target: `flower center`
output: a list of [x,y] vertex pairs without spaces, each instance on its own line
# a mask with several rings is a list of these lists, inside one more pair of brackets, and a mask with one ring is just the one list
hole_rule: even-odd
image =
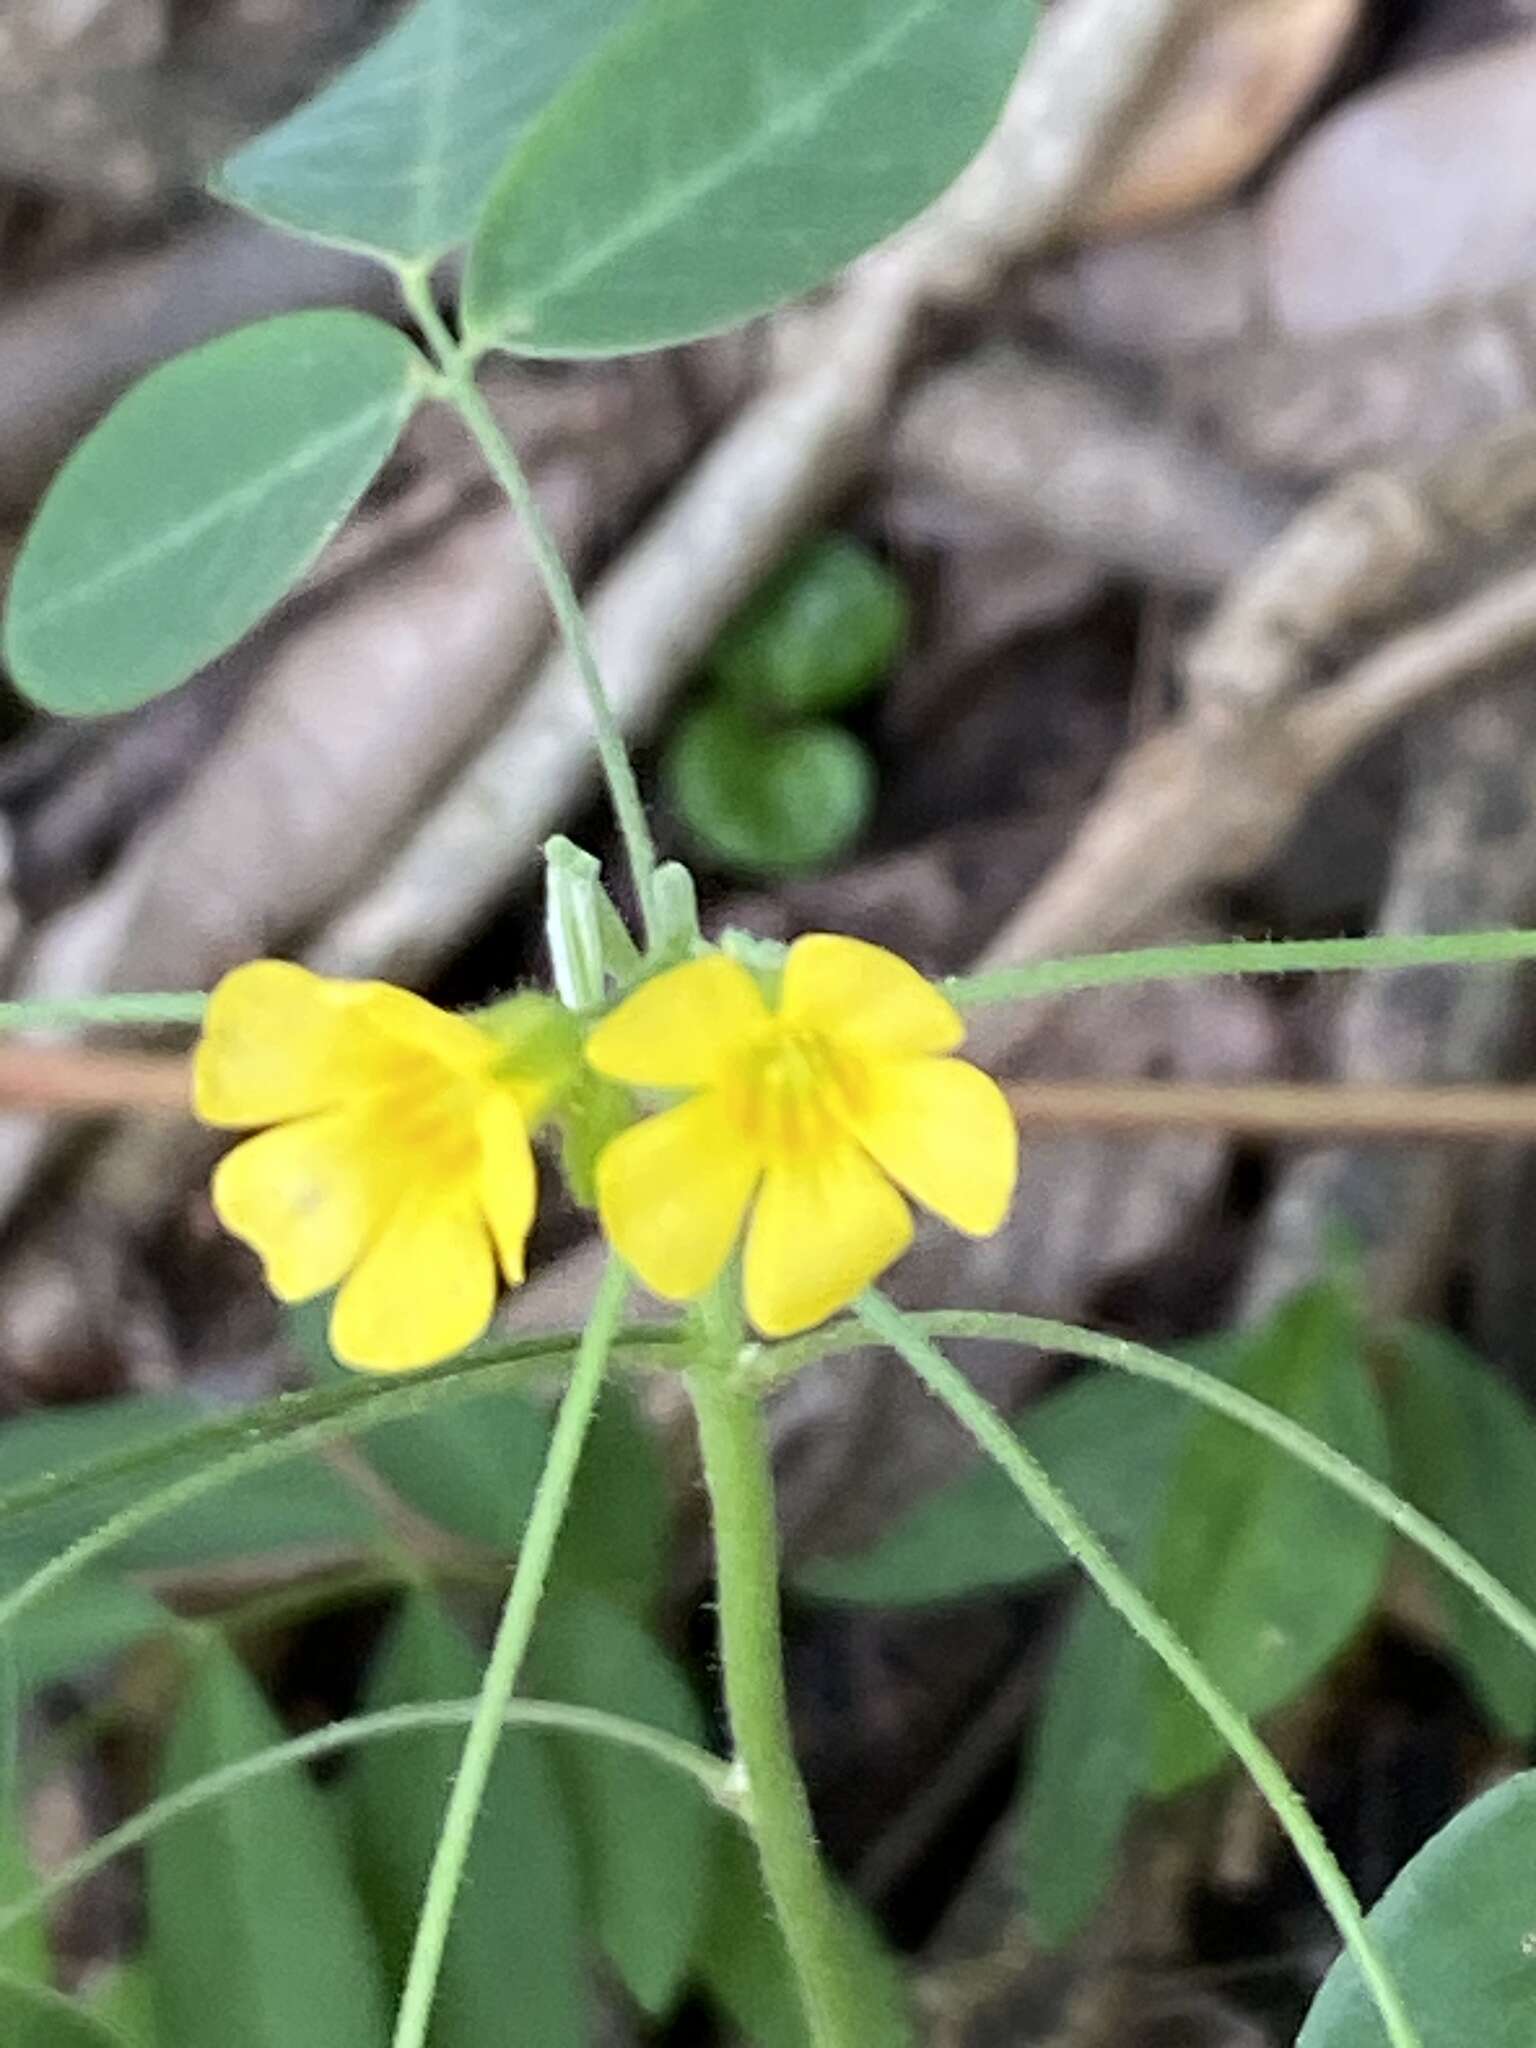
[[827,1039],[823,1033],[772,1023],[735,1063],[722,1088],[728,1107],[743,1136],[771,1163],[792,1163],[812,1158],[846,1139],[849,1116],[864,1091],[863,1064]]
[[391,1085],[377,1092],[370,1105],[370,1119],[377,1128],[380,1146],[396,1164],[396,1170],[415,1179],[441,1185],[473,1176],[480,1155],[474,1114],[485,1089],[423,1060]]

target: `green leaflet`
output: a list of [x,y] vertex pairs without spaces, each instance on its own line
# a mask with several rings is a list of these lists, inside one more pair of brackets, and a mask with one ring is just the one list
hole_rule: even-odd
[[[127,1570],[165,1570],[208,1565],[228,1558],[301,1550],[345,1552],[371,1548],[381,1532],[377,1513],[339,1473],[318,1459],[304,1459],[285,1471],[257,1472],[235,1481],[221,1496],[184,1506],[139,1532],[114,1550],[110,1567]],[[200,1422],[216,1428],[218,1420],[187,1395],[167,1394],[70,1405],[10,1419],[0,1427],[0,1488],[40,1474],[88,1473],[96,1458],[140,1446],[148,1457],[157,1441],[166,1445],[167,1463],[151,1473],[156,1482],[179,1479],[207,1462],[195,1435]],[[113,1512],[142,1497],[147,1488],[139,1476],[126,1473],[112,1485],[93,1490],[83,1482],[0,1531],[0,1588],[9,1587]],[[40,1629],[48,1626],[46,1607],[36,1619]],[[28,1639],[24,1636],[18,1653],[26,1660]]]
[[644,349],[722,329],[806,291],[903,224],[943,191],[980,147],[999,114],[1026,47],[1034,10],[1026,0],[777,0],[650,0],[629,29],[614,38],[517,147],[492,193],[471,248],[464,316],[471,343],[535,355],[594,356]]
[[44,1987],[0,1975],[0,2038],[7,2048],[126,2048],[121,2036],[75,2003]]
[[[370,1431],[358,1450],[405,1502],[443,1528],[509,1555],[520,1541],[549,1440],[549,1421],[543,1406],[521,1391],[508,1388],[459,1406],[430,1410]],[[331,1355],[326,1334],[330,1297],[291,1310],[288,1324],[313,1379],[320,1385],[344,1385],[357,1379]]]
[[636,7],[634,0],[421,0],[393,30],[314,98],[231,157],[213,183],[216,194],[300,233],[402,261],[427,262],[467,239],[497,172],[522,131]]
[[877,688],[897,658],[908,631],[910,606],[905,586],[886,564],[861,544],[839,533],[815,536],[796,550],[724,628],[709,655],[709,672],[742,707],[789,717],[822,715],[846,710]]
[[[0,1904],[8,1904],[30,1890],[35,1882],[23,1834],[22,1804],[18,1784],[18,1755],[20,1688],[10,1644],[0,1640]],[[46,1983],[51,1975],[51,1964],[43,1923],[36,1921],[19,1925],[0,1937],[0,1970],[10,1979]]]
[[[1220,1416],[1177,1405],[1168,1437],[1132,1428],[1122,1440],[1122,1456],[1146,1451],[1138,1482],[1125,1478],[1116,1497],[1113,1456],[1107,1447],[1097,1486],[1091,1464],[1078,1484],[1067,1463],[1047,1464],[1091,1524],[1127,1543],[1129,1568],[1242,1712],[1261,1716],[1301,1694],[1358,1629],[1376,1598],[1389,1544],[1384,1526],[1273,1445]],[[1043,1941],[1057,1945],[1075,1934],[1098,1905],[1114,1873],[1119,1840],[1140,1791],[1167,1796],[1221,1768],[1228,1754],[1210,1726],[1092,1592],[1085,1589],[1059,1655],[1035,1739],[1022,1826],[1025,1887],[1032,1920]],[[1384,1423],[1364,1366],[1359,1319],[1346,1289],[1324,1284],[1292,1298],[1262,1326],[1201,1346],[1200,1366],[1294,1416],[1371,1470],[1385,1465]]]
[[552,1564],[550,1599],[556,1600],[573,1590],[590,1592],[643,1618],[653,1611],[665,1584],[670,1540],[670,1504],[665,1480],[648,1424],[628,1385],[612,1376],[605,1383],[584,1449]]
[[749,874],[797,873],[823,868],[850,852],[866,829],[874,806],[876,776],[870,755],[858,739],[832,722],[816,720],[781,728],[764,725],[725,698],[700,705],[684,717],[665,756],[664,775],[669,801],[699,844],[718,865]]
[[136,385],[75,450],[56,477],[28,533],[11,583],[4,627],[4,654],[18,689],[46,710],[79,717],[126,710],[174,687],[241,638],[297,582],[360,498],[393,446],[423,387],[423,360],[402,336],[378,321],[350,310],[293,313],[245,328],[174,359]]
[[53,1596],[19,1615],[8,1630],[20,1681],[28,1689],[56,1682],[173,1628],[176,1624],[170,1612],[134,1581],[98,1571],[64,1583]]
[[[721,1824],[701,1788],[666,1767],[575,1735],[542,1737],[557,1766],[581,1857],[584,1891],[594,1932],[637,2001],[652,2015],[671,2008],[686,1976],[705,1912]],[[599,1597],[573,1593],[545,1605],[531,1646],[525,1690],[538,1697],[624,1713],[698,1744],[704,1740],[702,1715],[680,1671],[634,1617]]]
[[[435,2048],[566,2048],[587,2038],[580,1893],[575,1846],[556,1775],[542,1743],[515,1732],[502,1739],[477,1824],[437,1987],[430,2038]],[[359,1879],[392,1969],[403,1975],[448,1794],[465,1736],[460,1729],[444,1729],[373,1746],[357,1755],[346,1782]],[[471,1647],[435,1596],[423,1592],[407,1598],[370,1678],[365,1703],[370,1709],[475,1693],[483,1676]]]
[[[1406,1498],[1445,1527],[1518,1594],[1529,1600],[1536,1592],[1536,1425],[1528,1408],[1492,1369],[1443,1332],[1406,1326],[1394,1334],[1395,1366],[1388,1409],[1397,1482]],[[1455,1582],[1433,1572],[1426,1579],[1432,1596],[1443,1604],[1453,1643],[1488,1711],[1513,1738],[1525,1741],[1536,1728],[1536,1658]]]
[[1148,1742],[1147,1711],[1151,1658],[1123,1622],[1090,1588],[1080,1595],[1054,1666],[1031,1756],[1029,1784],[1022,1811],[1022,1868],[1025,1902],[1033,1930],[1045,1947],[1062,1946],[1088,1921],[1115,1875],[1122,1834],[1145,1780]]
[[[151,1949],[163,2048],[283,2048],[377,2048],[387,2036],[386,2004],[377,1956],[349,1875],[330,1804],[302,1770],[293,1767],[251,1782],[223,1800],[176,1820],[153,1838],[146,1855]],[[167,1744],[161,1783],[165,1791],[281,1740],[284,1733],[244,1669],[220,1642],[203,1643]]]
[[[1408,1865],[1367,1918],[1372,1938],[1397,1981],[1426,2048],[1530,2048],[1536,2004],[1536,1963],[1531,1936],[1536,1927],[1536,1773],[1525,1772],[1485,1794],[1451,1821]],[[1386,2048],[1387,2037],[1351,1958],[1343,1957],[1329,1973],[1298,2037],[1297,2048]]]
[[[752,1842],[744,1830],[732,1828],[722,1833],[719,1853],[710,1877],[710,1906],[697,1965],[700,1985],[755,2048],[807,2048],[806,2020],[777,1924],[767,1902]],[[901,1970],[859,1908],[844,1894],[837,1895],[846,1933],[848,1970],[858,1974],[866,1999],[868,2048],[917,2048]]]
[[[1388,1529],[1317,1475],[1224,1417],[1206,1414],[1195,1423],[1171,1474],[1150,1564],[1149,1594],[1240,1710],[1257,1719],[1304,1692],[1361,1627],[1378,1594],[1389,1548]],[[1287,1414],[1374,1474],[1386,1469],[1385,1423],[1365,1364],[1359,1311],[1346,1289],[1325,1283],[1294,1297],[1259,1329],[1228,1342],[1225,1378]],[[1226,1751],[1207,1721],[1169,1678],[1152,1679],[1148,1789],[1165,1797],[1206,1775],[1225,1760]]]
[[153,2001],[153,1985],[145,1958],[140,1955],[114,1967],[95,1981],[88,1996],[89,2008],[93,2016],[123,2040],[123,2048],[157,2048]]
[[[956,1599],[996,1589],[1023,1589],[1070,1567],[1056,1540],[1023,1509],[1015,1486],[997,1467],[984,1459],[962,1477],[914,1504],[865,1552],[812,1562],[797,1575],[797,1589],[817,1597],[866,1604],[900,1606]],[[1162,1389],[1105,1372],[1081,1377],[1030,1408],[1018,1433],[1099,1534],[1115,1544],[1142,1532],[1150,1523],[1173,1449],[1189,1430],[1189,1411]]]

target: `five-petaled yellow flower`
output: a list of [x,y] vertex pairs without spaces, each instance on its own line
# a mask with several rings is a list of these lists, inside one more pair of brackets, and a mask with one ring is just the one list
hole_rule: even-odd
[[745,1305],[752,1322],[768,1337],[803,1331],[849,1303],[909,1245],[912,1217],[899,1188],[968,1234],[990,1235],[1005,1217],[1017,1174],[1017,1133],[998,1085],[973,1066],[948,1056],[964,1039],[964,1023],[953,1007],[905,961],[879,947],[833,935],[810,935],[788,949],[778,1007],[770,1008],[752,974],[734,958],[714,954],[663,973],[623,1001],[587,1040],[587,1059],[599,1072],[640,1087],[690,1091],[686,1100],[626,1130],[604,1149],[596,1170],[601,1219],[616,1250],[655,1293],[677,1301],[702,1295],[723,1271],[751,1205],[744,1257]]
[[358,1368],[389,1371],[426,1365],[459,1352],[485,1330],[498,1294],[497,1267],[510,1285],[521,1281],[537,1191],[528,1131],[549,1089],[535,1078],[509,1069],[508,1047],[487,1029],[388,984],[328,980],[290,963],[260,959],[231,971],[213,992],[194,1064],[194,1107],[204,1121],[223,1128],[267,1128],[232,1150],[215,1169],[212,1201],[224,1225],[260,1253],[272,1291],[286,1301],[300,1301],[340,1284],[329,1327],[336,1357]]

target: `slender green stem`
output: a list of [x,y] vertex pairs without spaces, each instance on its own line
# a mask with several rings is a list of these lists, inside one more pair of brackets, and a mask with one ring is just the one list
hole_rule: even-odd
[[948,980],[940,985],[949,999],[962,1009],[1019,1000],[1047,998],[1094,988],[1154,981],[1184,981],[1248,974],[1314,973],[1346,970],[1506,964],[1536,959],[1536,930],[1499,930],[1447,935],[1395,935],[1299,941],[1244,940],[1200,945],[1159,947],[1054,960]]
[[474,380],[474,364],[449,331],[434,302],[427,278],[418,271],[401,271],[401,282],[408,303],[437,357],[442,373],[444,395],[457,409],[523,525],[552,608],[588,700],[600,761],[625,847],[648,938],[657,936],[653,881],[658,860],[632,762],[606,693],[581,604],[559,549],[544,518],[528,478]]
[[[553,1333],[481,1347],[432,1371],[396,1378],[363,1378],[279,1396],[275,1400],[208,1418],[130,1447],[75,1464],[65,1464],[0,1493],[0,1530],[68,1499],[73,1507],[94,1493],[152,1479],[166,1469],[198,1462],[184,1487],[143,1496],[93,1530],[48,1562],[44,1584],[23,1583],[0,1607],[1,1624],[53,1585],[157,1519],[261,1466],[303,1455],[327,1444],[439,1406],[524,1389],[537,1372],[566,1365],[577,1348],[576,1336]],[[653,1357],[675,1360],[683,1332],[677,1327],[634,1326],[620,1333],[616,1347],[635,1361]]]
[[518,1561],[450,1796],[430,1871],[393,2036],[393,2048],[424,2048],[441,1964],[464,1871],[506,1711],[526,1651],[628,1291],[628,1277],[618,1260],[609,1260],[591,1311],[533,1502]]
[[[1193,1365],[1136,1343],[1072,1325],[1016,1314],[943,1310],[907,1317],[908,1328],[924,1335],[1016,1343],[1091,1360],[1164,1385],[1264,1437],[1365,1507],[1436,1563],[1536,1655],[1536,1613],[1444,1529],[1396,1494],[1393,1490],[1284,1413]],[[857,1325],[844,1323],[816,1333],[815,1338],[769,1353],[759,1382],[778,1379],[815,1358],[853,1348],[863,1337]]]
[[800,1987],[814,2048],[881,2048],[870,2036],[868,2008],[846,1970],[835,1903],[816,1844],[811,1812],[793,1752],[784,1682],[777,1560],[777,1533],[771,1469],[758,1397],[730,1373],[731,1360],[717,1356],[704,1361],[689,1375],[714,1532],[721,1651],[726,1701],[739,1768],[745,1780],[744,1812],[759,1854],[764,1880]]
[[23,1031],[92,1026],[139,1028],[200,1023],[206,1010],[207,996],[197,992],[122,994],[66,998],[31,998],[0,1002],[0,1031]]
[[[254,1780],[377,1740],[472,1723],[481,1706],[478,1699],[409,1704],[350,1718],[254,1753],[191,1781],[152,1803],[53,1871],[45,1882],[0,1910],[0,1938],[47,1907],[117,1857],[144,1842],[169,1823],[232,1794]],[[647,1725],[602,1710],[548,1701],[518,1700],[505,1704],[498,1729],[537,1728],[561,1730],[599,1739],[651,1757],[692,1777],[713,1801],[735,1814],[728,1765],[695,1745]]]
[[1368,1930],[1358,1899],[1298,1792],[1248,1719],[1227,1699],[1180,1637],[1132,1582],[1008,1426],[961,1373],[894,1304],[872,1291],[860,1299],[857,1312],[869,1331],[904,1360],[989,1457],[1008,1475],[1030,1508],[1091,1580],[1100,1594],[1180,1684],[1245,1767],[1313,1881],[1363,1977],[1393,2048],[1423,2048],[1397,1987]]

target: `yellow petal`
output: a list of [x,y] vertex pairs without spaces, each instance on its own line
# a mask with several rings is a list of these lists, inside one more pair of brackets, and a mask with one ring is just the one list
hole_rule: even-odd
[[365,1025],[381,1040],[416,1053],[457,1074],[467,1076],[481,1076],[502,1054],[494,1036],[468,1018],[443,1009],[412,992],[389,984],[374,982],[352,984]]
[[273,1128],[239,1144],[220,1162],[213,1175],[212,1200],[222,1223],[261,1255],[270,1289],[283,1300],[300,1301],[337,1284],[360,1256],[365,1244],[382,1222],[395,1192],[370,1131],[358,1118],[346,1112],[330,1112]]
[[630,1084],[662,1088],[703,1088],[712,1084],[730,1055],[763,1029],[769,1014],[755,980],[738,961],[716,953],[667,971],[641,986],[594,1029],[586,1044],[587,1060],[597,1071]]
[[339,1360],[356,1368],[379,1371],[409,1370],[456,1355],[483,1333],[494,1309],[497,1289],[495,1260],[488,1231],[471,1188],[462,1188],[445,1195],[439,1190],[412,1190],[398,1204],[341,1289],[330,1319],[331,1347]]
[[906,1249],[912,1238],[911,1216],[901,1196],[865,1153],[849,1140],[800,1163],[772,1166],[765,1175],[748,1233],[744,1271],[745,1305],[751,1321],[768,1337],[786,1336],[811,1327],[848,1304]]
[[208,1124],[235,1128],[280,1122],[332,1106],[357,1086],[357,1073],[377,1059],[377,1045],[364,1020],[357,996],[369,985],[329,981],[287,961],[257,960],[231,971],[213,991],[194,1061],[194,1102],[197,1115]]
[[784,970],[781,1015],[787,1024],[821,1032],[869,1056],[911,1056],[946,1053],[963,1043],[965,1024],[953,1006],[905,960],[887,950],[862,941],[829,934],[810,934],[791,945]]
[[408,991],[384,983],[329,980],[287,961],[258,960],[231,971],[214,990],[194,1061],[194,1105],[200,1119],[215,1126],[240,1128],[291,1120],[337,1104],[370,1089],[419,1082],[425,1064],[460,1075],[484,1073],[497,1057],[496,1041],[469,1020],[440,1009]]
[[479,1186],[480,1197],[503,1275],[511,1286],[524,1280],[526,1242],[534,1220],[537,1194],[535,1165],[522,1112],[510,1095],[498,1092],[486,1097],[475,1116],[481,1151]]
[[615,1249],[649,1289],[668,1300],[689,1300],[704,1292],[718,1276],[731,1254],[760,1166],[727,1117],[716,1096],[707,1093],[631,1127],[605,1147],[595,1168],[601,1224]]
[[851,1128],[884,1170],[926,1207],[967,1233],[983,1237],[998,1229],[1008,1210],[1018,1172],[1018,1135],[1015,1119],[1000,1088],[990,1077],[965,1061],[939,1058],[869,1062],[856,1110],[847,1115]]

